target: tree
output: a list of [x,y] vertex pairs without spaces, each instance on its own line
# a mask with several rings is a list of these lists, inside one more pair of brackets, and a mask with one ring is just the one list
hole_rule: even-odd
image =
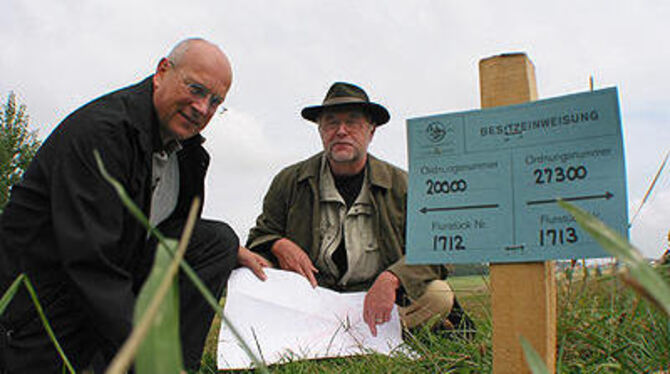
[[4,207],[8,200],[11,187],[18,182],[34,156],[41,143],[37,137],[36,132],[29,130],[29,117],[26,111],[26,106],[18,104],[14,93],[10,91],[6,104],[1,105],[0,122],[0,211]]

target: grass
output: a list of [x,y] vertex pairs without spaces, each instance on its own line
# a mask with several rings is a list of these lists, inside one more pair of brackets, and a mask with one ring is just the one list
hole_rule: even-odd
[[[609,272],[591,272],[581,279],[572,281],[569,275],[560,283],[559,294],[559,306],[557,322],[558,340],[558,350],[557,361],[560,372],[571,373],[589,372],[587,373],[652,372],[670,369],[670,320],[663,312],[640,297],[627,283],[624,278],[616,275],[616,271],[609,269]],[[668,268],[661,268],[662,272],[668,273]]]
[[[557,373],[594,373],[657,372],[670,369],[670,322],[664,313],[640,297],[626,282],[617,269],[609,264],[597,269],[570,268],[561,272],[557,278],[558,285],[557,316]],[[463,276],[451,278],[450,282],[464,307],[477,324],[478,333],[474,341],[453,340],[433,333],[425,329],[413,335],[407,342],[408,346],[421,354],[421,358],[414,360],[400,354],[393,357],[374,355],[332,359],[301,361],[270,367],[273,373],[485,373],[492,372],[490,296],[490,286],[487,276]],[[216,373],[216,343],[220,322],[215,320],[209,335],[200,373]],[[661,271],[669,279],[670,269],[661,267]]]

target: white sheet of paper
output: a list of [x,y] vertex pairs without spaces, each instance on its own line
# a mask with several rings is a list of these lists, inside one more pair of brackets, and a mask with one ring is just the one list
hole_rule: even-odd
[[[306,359],[358,355],[374,352],[389,354],[402,344],[400,319],[395,305],[390,322],[377,326],[377,336],[373,337],[363,319],[362,315],[365,292],[339,293],[322,287],[312,288],[307,279],[297,273],[273,269],[265,269],[268,279],[263,283],[247,267],[234,270],[229,279],[224,314],[254,353],[268,365],[276,363]],[[222,321],[218,342],[217,365],[220,370],[252,368],[252,362],[232,333]]]

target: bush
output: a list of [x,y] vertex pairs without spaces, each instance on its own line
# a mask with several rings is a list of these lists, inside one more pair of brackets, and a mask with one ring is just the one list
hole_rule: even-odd
[[28,166],[32,160],[40,144],[35,132],[29,130],[29,117],[26,111],[26,106],[17,104],[15,93],[11,92],[9,93],[6,104],[1,105],[0,124],[0,212],[8,201],[11,187],[19,181]]

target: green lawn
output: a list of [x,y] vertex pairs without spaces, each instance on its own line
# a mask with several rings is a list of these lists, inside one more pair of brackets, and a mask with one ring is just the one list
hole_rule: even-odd
[[470,275],[466,276],[462,276],[450,277],[448,281],[454,290],[460,295],[472,293],[476,293],[487,292],[489,285],[489,280],[488,275]]

